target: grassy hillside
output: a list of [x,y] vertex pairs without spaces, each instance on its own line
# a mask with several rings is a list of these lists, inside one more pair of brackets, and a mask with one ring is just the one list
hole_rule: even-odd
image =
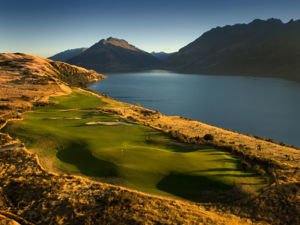
[[[12,121],[6,126],[5,131],[24,142],[28,148],[32,149],[45,159],[53,161],[53,167],[68,172],[96,177],[103,181],[120,185],[151,193],[176,196],[195,201],[218,201],[219,197],[211,197],[217,193],[230,190],[242,184],[256,190],[262,186],[262,180],[256,177],[250,172],[243,171],[239,160],[220,150],[210,147],[182,144],[172,139],[167,135],[148,127],[132,123],[113,115],[104,114],[92,108],[107,105],[97,97],[84,92],[74,92],[69,95],[49,99],[56,105],[36,109],[35,111],[26,113],[23,121]],[[219,198],[225,197],[220,193]]]

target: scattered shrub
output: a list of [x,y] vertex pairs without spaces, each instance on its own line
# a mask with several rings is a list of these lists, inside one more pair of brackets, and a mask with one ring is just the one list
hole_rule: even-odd
[[274,143],[276,143],[274,139],[270,138],[266,140],[266,141]]
[[238,145],[239,149],[243,150],[244,149],[244,145],[240,144]]
[[250,169],[251,168],[251,164],[244,160],[241,161],[241,165],[244,171],[245,169],[246,171]]
[[256,164],[253,168],[257,174],[262,175],[260,176],[264,176],[266,173],[266,171],[259,166],[257,165]]
[[211,134],[205,134],[203,138],[207,141],[213,141],[214,140],[214,136]]
[[35,102],[32,104],[36,107],[50,106],[54,105],[54,103],[48,102],[41,102],[37,101],[39,102]]
[[0,105],[0,110],[9,110],[13,108],[9,105]]
[[287,146],[286,145],[284,142],[280,142],[279,145],[283,146]]
[[265,140],[265,138],[263,137],[258,136],[254,136],[254,138],[261,140]]
[[21,99],[25,101],[30,101],[31,99],[29,96],[23,95],[22,94]]

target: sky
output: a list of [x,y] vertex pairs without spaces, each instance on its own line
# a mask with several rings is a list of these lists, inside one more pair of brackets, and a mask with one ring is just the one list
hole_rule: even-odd
[[47,57],[67,49],[83,47],[89,47],[100,40],[111,36],[123,39],[141,49],[149,52],[156,51],[174,52],[191,42],[207,31],[217,26],[232,25],[238,23],[248,23],[257,18],[261,19],[278,18],[285,22],[300,18],[300,0],[126,0],[21,0],[0,0],[0,53],[7,52],[23,52],[43,57]]

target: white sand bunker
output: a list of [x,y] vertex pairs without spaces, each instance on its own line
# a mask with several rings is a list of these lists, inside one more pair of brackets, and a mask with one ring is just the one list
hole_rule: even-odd
[[70,120],[79,120],[83,118],[78,117],[70,117],[72,118],[65,117],[51,117],[48,119],[55,120],[61,120],[65,119]]
[[130,123],[117,121],[118,122],[113,121],[109,121],[105,122],[101,121],[93,121],[91,122],[86,123],[86,125],[109,125],[107,126],[116,125],[122,125],[120,124],[125,125],[134,125]]

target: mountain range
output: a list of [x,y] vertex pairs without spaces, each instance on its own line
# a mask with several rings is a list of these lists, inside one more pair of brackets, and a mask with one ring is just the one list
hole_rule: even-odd
[[178,72],[200,74],[229,75],[238,75],[268,77],[275,77],[298,81],[300,81],[300,46],[298,43],[300,36],[300,20],[292,20],[285,24],[281,20],[275,19],[261,20],[257,19],[247,24],[237,24],[214,28],[200,36],[200,37],[175,53],[154,52],[150,53],[143,51],[124,40],[113,38],[103,39],[87,49],[83,48],[70,50],[60,53],[50,58],[56,60],[63,61],[89,69],[93,69],[100,73],[137,71],[149,69],[164,69]]
[[300,47],[299,43],[300,37],[300,20],[296,21],[292,20],[285,24],[281,20],[275,19],[261,20],[257,19],[248,24],[237,24],[232,26],[218,27],[207,32],[191,43],[181,49],[175,54],[169,57],[164,63],[161,68],[187,73],[226,75],[243,75],[269,77],[276,77],[300,81]]
[[171,53],[161,52],[151,52],[151,54],[160,60],[163,61],[170,57],[171,55],[175,54],[175,52]]

